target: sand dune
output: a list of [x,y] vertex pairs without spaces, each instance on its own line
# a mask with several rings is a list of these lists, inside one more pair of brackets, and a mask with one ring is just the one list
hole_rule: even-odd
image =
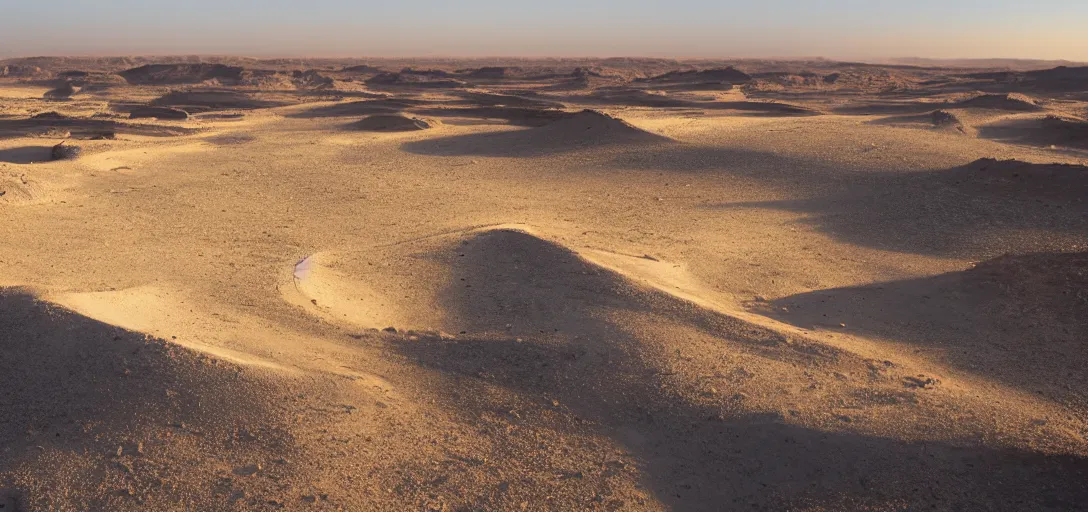
[[[1076,318],[1079,310],[1078,299],[1068,300],[1084,287],[1088,257],[1085,253],[1041,253],[1018,256],[1004,256],[981,263],[971,269],[932,277],[846,289],[825,290],[779,299],[772,306],[789,308],[793,313],[778,316],[798,325],[818,324],[830,316],[843,319],[854,328],[882,337],[899,338],[906,334],[915,344],[944,346],[942,357],[955,366],[967,367],[1060,402],[1082,400],[1069,390],[1082,388],[1083,345],[1085,325]],[[997,351],[986,350],[984,346],[1004,337],[1000,332],[1014,332],[1020,342],[1007,344]],[[966,317],[976,328],[970,332],[958,332],[957,323]],[[911,308],[909,316],[891,312],[900,308]],[[1048,348],[1040,351],[1039,343],[1045,343]]]
[[[790,480],[815,469],[811,461],[857,450],[886,450],[886,457],[900,458],[911,449],[897,446],[867,447],[869,441],[830,438],[827,445],[808,444],[806,431],[783,426],[767,388],[812,383],[816,391],[792,398],[789,414],[807,424],[831,426],[849,420],[856,430],[876,429],[938,415],[944,400],[954,400],[983,417],[994,414],[985,403],[972,401],[973,383],[950,378],[940,368],[915,366],[919,363],[892,353],[866,357],[794,332],[770,329],[706,307],[711,301],[688,292],[686,298],[668,293],[678,283],[673,265],[648,258],[585,250],[584,255],[515,227],[499,226],[352,253],[311,257],[297,264],[292,292],[300,292],[306,309],[324,318],[370,328],[391,327],[401,332],[397,349],[429,366],[454,374],[479,375],[520,392],[541,391],[578,416],[616,431],[626,446],[648,461],[651,474],[686,474],[684,490],[660,499],[682,509],[710,509],[733,498],[770,507],[801,503],[823,492],[804,488],[767,495],[732,475],[749,471],[724,457],[725,440],[763,451],[769,439],[784,436],[801,444],[773,450],[775,461],[788,463],[782,470],[764,474],[764,478]],[[889,502],[869,502],[877,507],[907,497],[912,487],[932,477],[934,471],[960,482],[963,498],[979,503],[997,496],[984,482],[991,476],[1027,469],[1028,481],[1050,477],[1014,455],[977,455],[929,444],[943,458],[979,461],[981,473],[953,476],[942,467],[916,457],[887,469],[867,465],[863,477],[882,488]],[[1050,406],[1027,395],[1007,391],[1006,398],[1040,414]],[[860,476],[846,463],[826,485],[834,487]],[[937,424],[935,418],[910,437],[918,439],[946,428],[966,427]],[[1031,431],[1030,417],[1004,418],[1005,428]],[[722,356],[744,372],[724,375],[713,369]],[[687,380],[693,372],[720,376],[706,381]],[[472,408],[472,400],[447,397],[461,408]],[[850,412],[826,413],[845,402]],[[640,396],[638,404],[622,401],[621,396]],[[854,378],[864,382],[865,392],[855,389]],[[685,471],[689,464],[698,464],[699,473]],[[859,506],[864,502],[838,502],[840,506]]]
[[118,122],[110,119],[88,118],[67,117],[63,118],[0,119],[0,137],[12,137],[39,136],[49,138],[106,139],[111,135],[126,135],[152,137],[172,137],[196,133],[194,129],[175,125]]
[[1088,121],[1073,116],[1052,114],[1044,117],[1018,118],[1000,120],[981,127],[981,136],[1010,143],[1045,147],[1054,146],[1073,148],[1088,148]]
[[1041,108],[1037,101],[1028,96],[1021,94],[1012,93],[1008,94],[985,94],[961,101],[958,106],[965,108],[973,108],[1017,111],[1039,111]]
[[365,118],[357,122],[350,125],[353,129],[364,131],[387,132],[393,132],[416,131],[428,129],[432,127],[433,121],[429,122],[421,119],[389,114],[376,114]]
[[620,119],[596,110],[584,110],[531,129],[463,136],[453,136],[441,139],[406,143],[404,147],[409,151],[425,154],[500,156],[530,156],[551,153],[565,152],[597,147],[618,146],[641,144],[656,145],[673,143],[670,139],[638,128]]
[[[107,509],[130,508],[134,497],[139,496],[139,508],[171,508],[181,501],[195,507],[215,508],[230,501],[211,492],[196,497],[183,490],[191,487],[222,488],[225,476],[262,462],[289,458],[293,448],[287,416],[266,407],[265,398],[283,391],[285,382],[246,370],[247,377],[239,380],[240,368],[179,348],[175,344],[90,319],[39,301],[18,289],[0,292],[3,309],[0,322],[5,333],[1,340],[8,369],[2,376],[4,409],[20,421],[6,422],[0,432],[6,450],[0,470],[11,477],[4,482],[19,490],[4,490],[17,509],[66,508]],[[237,478],[222,491],[236,497],[275,489],[271,481]],[[170,461],[184,461],[195,470],[178,473],[163,467]],[[264,462],[260,471],[283,474],[286,468]],[[85,478],[89,474],[100,475],[92,480]]]
[[69,99],[80,91],[80,88],[73,86],[70,82],[66,82],[58,87],[57,87],[46,92],[43,96],[45,99],[56,100],[65,100]]
[[732,67],[727,68],[684,71],[672,71],[667,73],[642,80],[646,82],[681,82],[696,83],[719,82],[734,84],[742,84],[750,81],[753,77]]
[[285,105],[285,103],[277,101],[257,98],[250,94],[235,91],[213,90],[192,90],[188,91],[175,91],[165,95],[153,101],[152,105],[163,106],[180,107],[190,112],[201,112],[209,110],[234,109],[251,109],[275,107]]
[[953,113],[943,110],[935,110],[930,115],[930,120],[934,127],[944,129],[950,129],[958,131],[962,133],[966,133],[966,129],[961,120]]
[[1088,190],[1088,166],[1065,164],[1035,164],[1013,160],[980,159],[954,171],[948,178],[962,188],[1003,198],[1023,198],[1055,200],[1073,202],[1075,207],[1079,207],[1080,200]]
[[619,118],[594,110],[585,110],[563,119],[559,119],[540,128],[532,130],[531,137],[557,144],[564,144],[570,142],[603,143],[666,142],[666,138],[642,130]]
[[[1088,332],[1084,254],[1088,245],[1088,154],[1079,138],[1088,98],[1076,69],[1013,71],[806,61],[678,61],[667,59],[294,59],[15,58],[0,65],[0,183],[0,406],[0,503],[4,510],[1079,510],[1088,498],[1088,409],[1083,341]],[[82,89],[66,101],[46,100],[44,92],[65,82]],[[75,160],[51,160],[52,148],[61,143],[82,149]]]
[[521,126],[539,127],[570,116],[569,112],[559,109],[549,109],[510,107],[503,107],[437,107],[415,108],[413,112],[424,115],[441,118],[468,119],[485,123],[489,121]]
[[552,101],[542,98],[530,96],[523,96],[511,94],[498,94],[486,92],[472,91],[467,91],[461,94],[462,97],[476,104],[484,106],[494,106],[517,107],[545,109],[552,108],[561,108],[564,106],[561,102]]
[[426,101],[409,98],[379,99],[346,102],[310,108],[292,115],[299,117],[340,117],[377,114],[396,113],[420,105],[426,105]]

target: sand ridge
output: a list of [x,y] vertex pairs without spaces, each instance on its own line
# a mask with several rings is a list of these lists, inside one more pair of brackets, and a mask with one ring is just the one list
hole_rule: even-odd
[[[15,413],[0,423],[0,503],[18,510],[232,510],[1075,510],[1088,497],[1088,407],[1084,371],[1087,158],[1075,132],[1086,108],[1073,72],[992,74],[923,67],[884,67],[828,62],[669,63],[664,61],[340,62],[299,69],[274,61],[156,62],[128,59],[33,61],[39,72],[0,79],[0,239],[0,354],[10,370],[0,375],[0,405]],[[394,134],[360,132],[352,124],[390,118],[435,120],[434,128]],[[150,106],[182,109],[187,119],[129,119],[133,111]],[[43,160],[60,141],[83,148],[76,160]],[[80,89],[66,101],[41,97],[64,82]]]

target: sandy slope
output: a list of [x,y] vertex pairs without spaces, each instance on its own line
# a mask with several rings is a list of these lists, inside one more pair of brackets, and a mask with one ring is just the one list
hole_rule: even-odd
[[[1086,203],[1068,192],[1081,169],[970,163],[985,157],[1080,164],[1084,153],[987,137],[985,128],[1037,115],[956,107],[970,133],[938,129],[922,120],[835,112],[816,101],[804,117],[763,110],[616,107],[610,117],[580,112],[579,98],[553,97],[570,104],[572,116],[524,124],[457,103],[463,96],[429,92],[413,97],[442,122],[422,132],[378,133],[350,129],[365,114],[342,103],[302,104],[185,121],[196,133],[87,142],[87,156],[74,162],[30,163],[11,150],[47,145],[29,136],[0,139],[0,216],[0,348],[5,416],[0,425],[0,502],[17,510],[308,510],[842,510],[1070,510],[1088,500],[1088,404],[1084,369]],[[1061,191],[1046,185],[1057,172]]]

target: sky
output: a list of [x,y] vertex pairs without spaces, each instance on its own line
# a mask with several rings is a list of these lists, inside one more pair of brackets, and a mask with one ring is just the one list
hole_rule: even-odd
[[515,56],[597,57],[626,56],[693,58],[792,57],[824,57],[840,59],[872,59],[894,57],[959,58],[1031,58],[1088,61],[1088,0],[530,0],[169,0],[0,0],[0,56],[65,55],[201,54],[300,57]]

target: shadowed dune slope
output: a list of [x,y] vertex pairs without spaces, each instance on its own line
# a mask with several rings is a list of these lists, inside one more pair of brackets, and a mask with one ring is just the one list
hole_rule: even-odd
[[1042,110],[1042,108],[1036,100],[1023,94],[1015,93],[1007,94],[984,94],[960,102],[956,105],[962,108],[972,108],[1029,112]]
[[[410,245],[373,248],[326,261],[335,272],[313,274],[314,279],[344,280],[313,285],[313,311],[331,319],[345,314],[365,323],[365,310],[401,316],[402,325],[418,327],[396,349],[449,381],[441,403],[470,417],[506,406],[496,391],[467,391],[464,380],[501,388],[525,397],[541,397],[542,405],[522,405],[518,417],[536,417],[540,407],[573,415],[578,421],[553,427],[566,434],[593,432],[612,438],[639,461],[646,489],[667,506],[685,510],[760,508],[888,510],[977,506],[993,510],[1070,506],[1088,495],[1084,459],[981,447],[972,443],[910,440],[922,435],[955,440],[957,428],[988,428],[967,419],[957,425],[948,423],[943,411],[965,391],[933,387],[916,368],[896,360],[866,358],[825,344],[751,324],[644,285],[638,274],[609,270],[585,258],[601,257],[627,268],[645,267],[647,276],[671,273],[672,265],[632,256],[580,254],[526,232],[500,227]],[[366,295],[333,297],[331,291],[366,290]],[[768,404],[788,402],[786,411]],[[442,328],[455,334],[431,334]]]
[[376,114],[365,118],[349,125],[351,129],[363,131],[386,132],[394,132],[417,131],[423,130],[431,128],[431,123],[421,119],[391,114]]
[[1004,71],[975,73],[966,75],[971,78],[995,81],[997,85],[1005,87],[1012,86],[1034,90],[1059,92],[1088,91],[1088,66],[1071,67],[1067,66],[1060,66],[1050,69],[1036,70],[1023,72],[1011,71]]
[[557,120],[567,118],[573,114],[563,110],[515,107],[491,106],[487,107],[426,108],[414,110],[414,112],[423,115],[440,118],[464,118],[478,122],[501,121],[506,124],[522,126],[537,127],[546,125]]
[[1056,115],[1047,115],[1046,117],[1033,119],[1015,119],[998,122],[981,127],[978,131],[982,137],[1008,143],[1047,147],[1052,145],[1062,147],[1088,149],[1088,121],[1075,117]]
[[663,83],[692,82],[696,83],[713,82],[721,82],[733,84],[742,84],[751,81],[752,77],[747,74],[732,67],[701,70],[679,71],[673,71],[660,75],[649,78],[637,80],[637,81],[655,83]]
[[539,127],[525,130],[457,136],[407,143],[402,146],[405,150],[415,153],[435,155],[527,156],[536,156],[587,148],[615,145],[652,145],[673,143],[672,139],[640,129],[619,118],[594,110],[585,110],[576,114],[561,118]]
[[[0,461],[0,486],[19,510],[167,510],[181,503],[207,510],[230,506],[233,494],[272,492],[274,483],[266,479],[235,482],[235,489],[222,492],[194,492],[222,487],[221,475],[257,462],[293,456],[293,442],[285,430],[286,420],[269,399],[282,393],[283,380],[265,378],[258,372],[208,358],[157,339],[108,325],[38,300],[18,289],[0,289],[0,351],[5,368],[0,374],[0,406],[5,412],[0,424],[0,443],[5,449]],[[285,468],[267,468],[281,474]],[[240,434],[248,441],[234,442]]]
[[[843,321],[851,328],[880,338],[905,342],[930,350],[957,367],[991,375],[1001,381],[1065,403],[1086,400],[1080,391],[1088,389],[1088,374],[1082,370],[1088,362],[1088,253],[1038,253],[994,258],[969,269],[933,277],[841,289],[823,290],[778,299],[767,312],[788,308],[790,314],[775,314],[782,320],[804,327],[818,326],[834,319]],[[973,328],[962,329],[965,322]]]
[[153,101],[152,105],[159,106],[180,107],[191,113],[213,110],[230,109],[255,109],[276,107],[288,104],[282,101],[263,99],[242,92],[226,90],[195,90],[193,91],[175,91],[167,94]]
[[[1088,165],[1083,139],[1088,100],[1083,67],[1032,72],[1053,62],[975,61],[991,77],[936,62],[899,66],[806,60],[544,59],[353,59],[202,57],[39,58],[0,60],[0,440],[0,512],[181,510],[426,511],[1069,511],[1088,506]],[[49,160],[76,145],[79,160]],[[42,96],[67,82],[73,94]]]
[[75,118],[60,119],[46,118],[33,118],[29,119],[0,119],[0,139],[19,138],[30,135],[51,137],[55,133],[66,133],[68,137],[82,139],[105,137],[116,134],[161,137],[181,136],[196,133],[197,129],[171,125],[142,123],[128,123],[105,119]]
[[1000,160],[989,158],[983,158],[949,172],[945,179],[962,190],[988,195],[998,199],[1012,199],[1043,200],[1059,202],[1082,212],[1088,209],[1088,205],[1084,205],[1084,198],[1088,196],[1088,167],[1082,165],[1064,164],[1036,164],[1012,160]]
[[938,109],[928,113],[890,116],[871,121],[872,124],[943,130],[951,133],[964,134],[975,133],[974,128],[966,125],[956,113],[948,110]]
[[313,108],[290,114],[289,117],[302,118],[345,117],[363,115],[396,113],[414,107],[428,104],[428,101],[408,98],[385,98],[332,104]]
[[562,108],[563,104],[542,98],[537,98],[529,96],[522,96],[510,94],[500,94],[483,91],[467,91],[458,95],[469,101],[481,106],[488,107],[499,106],[514,107],[546,109],[551,108]]
[[990,258],[1008,252],[1035,252],[1055,249],[1082,235],[1088,227],[1088,204],[1080,193],[1088,181],[1084,165],[1043,164],[985,159],[946,169],[909,171],[893,168],[876,172],[843,174],[838,168],[770,153],[696,146],[684,144],[641,153],[626,153],[615,160],[626,168],[672,172],[705,173],[742,178],[754,177],[794,194],[792,199],[710,203],[698,207],[724,211],[741,208],[776,209],[806,214],[798,221],[849,243],[892,251],[943,256],[972,254]]

